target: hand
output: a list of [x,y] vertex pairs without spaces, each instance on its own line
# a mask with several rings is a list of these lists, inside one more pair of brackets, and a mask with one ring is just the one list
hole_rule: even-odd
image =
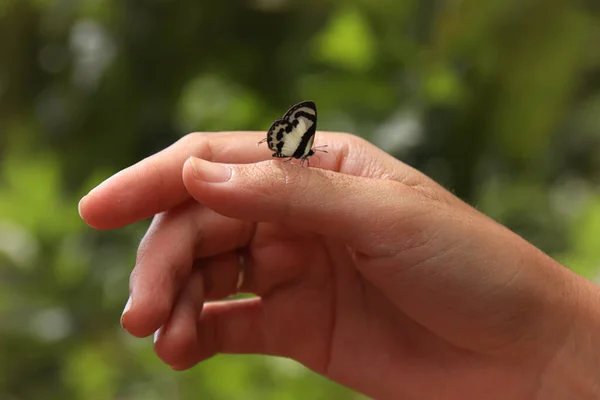
[[[79,212],[87,223],[98,229],[114,229],[157,214],[141,244],[131,279],[131,296],[121,321],[126,330],[140,338],[158,331],[154,348],[159,357],[175,369],[186,369],[217,353],[258,353],[292,358],[333,380],[378,399],[532,399],[547,389],[548,374],[573,332],[574,313],[588,287],[577,277],[516,235],[471,208],[431,180],[363,140],[347,134],[317,132],[317,144],[328,144],[329,153],[312,157],[310,169],[271,159],[268,149],[256,146],[264,132],[190,134],[169,148],[113,176],[82,199]],[[204,302],[223,298],[235,291],[240,248],[245,255],[245,278],[242,291],[254,293],[260,297],[226,302]]]

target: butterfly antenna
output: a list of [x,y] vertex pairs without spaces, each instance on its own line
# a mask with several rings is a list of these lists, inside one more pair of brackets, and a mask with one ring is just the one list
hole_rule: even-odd
[[257,146],[259,146],[263,143],[267,141],[267,138],[265,138],[261,140],[257,143]]
[[328,153],[328,151],[322,149],[329,147],[327,146],[329,145],[320,145],[322,146],[317,146],[313,148],[313,151],[318,151]]

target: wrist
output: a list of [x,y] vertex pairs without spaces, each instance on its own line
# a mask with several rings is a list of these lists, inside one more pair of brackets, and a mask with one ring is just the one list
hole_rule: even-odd
[[556,325],[566,333],[561,338],[556,344],[555,351],[543,370],[540,376],[537,398],[547,400],[578,399],[583,400],[600,398],[600,287],[589,281],[564,269],[568,290],[561,296],[566,299],[563,310],[555,313]]

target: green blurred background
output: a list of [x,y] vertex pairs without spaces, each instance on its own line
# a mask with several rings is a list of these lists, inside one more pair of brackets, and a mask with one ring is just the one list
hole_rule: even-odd
[[95,232],[81,221],[76,210],[79,198],[107,176],[163,148],[190,131],[253,129],[264,130],[293,103],[310,98],[319,106],[319,129],[353,132],[364,137],[436,179],[478,209],[505,224],[577,272],[595,280],[600,269],[600,18],[598,3],[572,0],[431,0],[293,1],[285,0],[221,1],[199,0],[0,0],[0,400],[58,399],[357,399],[361,398],[285,359],[219,356],[184,373],[173,372],[153,355],[151,339],[133,339],[120,330],[119,319],[128,294],[128,281],[138,242],[149,221],[112,232]]

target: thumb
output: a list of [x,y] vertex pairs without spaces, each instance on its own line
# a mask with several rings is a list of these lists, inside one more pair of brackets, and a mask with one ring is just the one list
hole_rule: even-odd
[[421,231],[416,224],[417,205],[424,203],[410,187],[394,181],[353,176],[326,170],[305,168],[273,160],[251,164],[219,164],[192,157],[186,161],[183,170],[183,180],[189,194],[202,204],[218,213],[229,217],[258,222],[283,223],[289,226],[310,230],[316,233],[340,239],[353,246],[359,251],[372,255],[390,255],[396,253],[401,231],[405,233]]

